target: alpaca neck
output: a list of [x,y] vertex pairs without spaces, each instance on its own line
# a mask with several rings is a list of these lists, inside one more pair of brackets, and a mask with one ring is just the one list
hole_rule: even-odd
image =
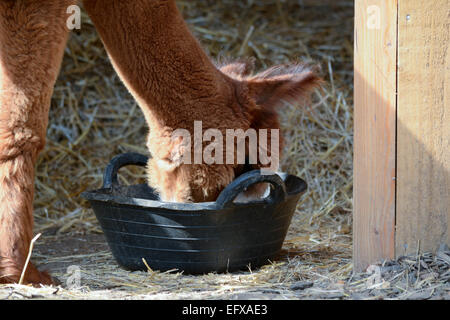
[[135,0],[131,1],[115,0],[85,0],[84,5],[99,33],[114,67],[126,86],[140,105],[150,126],[157,121],[159,126],[180,126],[180,121],[190,120],[196,115],[205,117],[205,108],[210,108],[212,104],[222,104],[231,90],[230,82],[217,70],[191,33],[177,8],[174,0],[162,1]]

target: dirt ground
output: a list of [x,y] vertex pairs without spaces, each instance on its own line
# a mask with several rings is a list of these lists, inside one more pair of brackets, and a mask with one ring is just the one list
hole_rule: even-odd
[[[0,286],[0,299],[84,299],[131,299],[136,300],[155,299],[272,300],[309,300],[316,299],[339,300],[350,299],[373,300],[387,299],[416,300],[421,299],[450,300],[450,250],[442,250],[436,255],[426,254],[416,257],[404,257],[396,261],[388,261],[381,265],[370,266],[368,272],[358,274],[352,274],[345,279],[324,273],[312,281],[292,276],[286,280],[286,273],[279,272],[279,279],[273,277],[274,269],[280,271],[283,265],[291,270],[303,262],[296,253],[285,249],[273,263],[256,270],[229,273],[192,276],[174,272],[168,274],[150,270],[146,272],[142,271],[129,272],[118,267],[113,258],[102,234],[73,235],[53,235],[49,232],[41,238],[33,254],[35,262],[49,271],[59,283],[57,286],[36,288],[30,286],[12,285]],[[317,252],[317,257],[331,253]]]

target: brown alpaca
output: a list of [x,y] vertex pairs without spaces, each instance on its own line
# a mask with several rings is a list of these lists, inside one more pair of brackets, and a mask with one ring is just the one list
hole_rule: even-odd
[[[185,164],[178,162],[184,152],[192,152],[181,147],[181,141],[172,139],[173,130],[181,128],[193,132],[194,120],[202,120],[204,130],[214,127],[224,133],[226,129],[279,129],[276,108],[282,100],[297,100],[320,82],[312,69],[299,65],[278,66],[252,76],[250,63],[237,62],[217,68],[210,60],[188,29],[173,0],[85,0],[84,5],[99,33],[115,69],[142,109],[150,129],[147,145],[152,157],[148,165],[148,182],[158,190],[163,200],[182,201],[213,201],[222,189],[243,171],[243,165],[238,163],[227,165]],[[65,25],[67,17],[66,8],[76,0],[0,0],[0,241],[0,283],[17,282],[23,269],[31,238],[33,225],[32,204],[34,189],[34,165],[39,152],[44,147],[50,100],[59,69],[68,32]],[[30,262],[23,282],[48,284],[52,281],[48,274],[39,272]]]
[[[135,1],[125,2],[113,1],[114,5],[109,5],[109,0],[85,1],[85,7],[96,27],[109,54],[115,69],[142,109],[150,129],[147,145],[152,157],[148,164],[149,184],[156,188],[163,201],[191,202],[214,201],[222,189],[240,173],[244,165],[236,164],[229,165],[183,164],[176,161],[182,157],[181,140],[171,140],[173,129],[186,129],[192,133],[195,120],[201,120],[204,129],[213,128],[220,130],[225,135],[225,129],[246,129],[280,128],[275,108],[284,100],[297,100],[318,84],[318,78],[312,70],[300,65],[277,66],[254,76],[249,75],[252,67],[247,63],[235,63],[224,66],[219,70],[205,53],[191,33],[173,1]],[[193,149],[184,151],[193,153]]]

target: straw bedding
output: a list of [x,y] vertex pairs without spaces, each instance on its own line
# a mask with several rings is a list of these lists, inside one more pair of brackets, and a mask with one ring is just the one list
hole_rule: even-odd
[[[202,276],[188,276],[176,271],[163,273],[151,270],[147,272],[127,272],[117,267],[106,244],[97,221],[87,202],[78,197],[84,190],[100,187],[103,168],[114,155],[130,151],[147,154],[145,143],[147,128],[140,110],[111,67],[102,45],[88,17],[83,12],[82,29],[73,32],[69,41],[60,75],[53,94],[47,146],[40,156],[37,166],[35,205],[35,233],[44,233],[36,242],[32,258],[35,263],[50,270],[62,283],[59,287],[34,288],[16,285],[0,286],[0,299],[36,298],[41,299],[198,299],[407,299],[450,298],[450,251],[445,247],[435,255],[426,253],[370,267],[367,273],[352,274],[352,150],[353,136],[353,1],[259,0],[233,1],[177,1],[195,35],[214,59],[254,56],[258,68],[298,60],[320,63],[326,84],[323,89],[315,92],[309,105],[286,105],[281,112],[282,130],[286,138],[286,150],[282,165],[283,171],[298,175],[307,181],[309,189],[298,205],[281,255],[277,260],[259,269],[227,274],[210,274]],[[143,182],[143,169],[129,167],[121,170],[121,183]],[[74,284],[70,266],[78,266],[80,282]]]

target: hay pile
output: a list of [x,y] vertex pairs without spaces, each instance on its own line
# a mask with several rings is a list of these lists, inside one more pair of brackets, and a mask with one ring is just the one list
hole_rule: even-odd
[[[408,274],[416,273],[415,291],[438,286],[442,296],[448,296],[448,252],[442,251],[442,258],[426,257],[427,268],[411,271],[415,258],[389,265],[398,265],[394,280],[384,279],[387,269],[373,269],[381,275],[376,282],[370,273],[352,277],[352,223],[353,43],[353,1],[251,0],[239,1],[227,0],[219,1],[178,1],[179,6],[195,34],[213,58],[224,56],[234,58],[255,56],[258,69],[295,60],[320,63],[327,84],[323,90],[315,92],[311,106],[287,105],[282,112],[282,125],[287,147],[282,166],[283,171],[298,175],[307,181],[309,189],[297,208],[280,259],[258,270],[230,274],[195,276],[186,276],[176,272],[126,272],[117,267],[101,236],[96,236],[101,230],[91,209],[79,196],[85,190],[100,187],[104,167],[115,154],[131,151],[147,154],[145,143],[147,128],[140,110],[113,70],[90,20],[84,14],[81,30],[73,33],[67,47],[61,73],[53,95],[47,146],[40,156],[37,171],[35,206],[35,232],[43,232],[33,255],[36,264],[53,265],[52,274],[63,282],[62,288],[34,288],[19,286],[0,286],[0,298],[75,298],[80,299],[103,298],[233,298],[250,299],[277,298],[281,299],[316,298],[399,298],[411,288],[410,277],[404,286],[397,284]],[[67,265],[79,265],[81,270],[81,288],[67,288]],[[138,168],[126,168],[121,171],[122,183],[143,182],[143,171]],[[90,248],[75,252],[77,243],[87,240]],[[67,244],[67,252],[54,244],[65,240]],[[429,274],[423,278],[424,270]]]

